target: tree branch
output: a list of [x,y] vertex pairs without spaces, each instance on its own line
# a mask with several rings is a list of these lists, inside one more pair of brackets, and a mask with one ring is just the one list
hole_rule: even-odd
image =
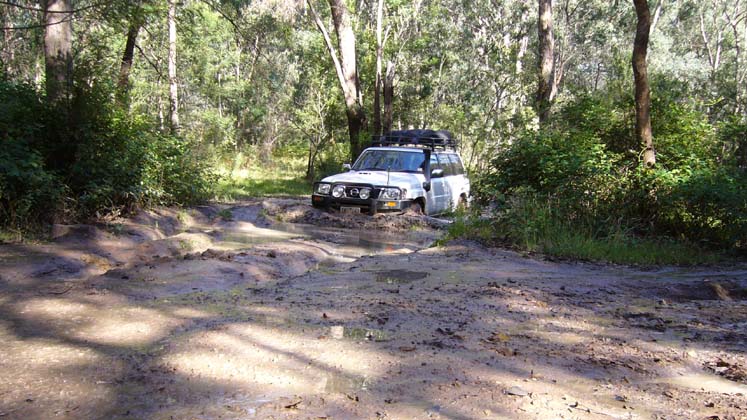
[[141,55],[150,66],[154,69],[157,74],[159,79],[163,79],[163,75],[159,68],[156,64],[151,61],[139,45],[136,44],[135,47],[140,53]]
[[77,13],[83,11],[103,5],[110,3],[101,1],[103,2],[96,3],[76,9],[69,11],[45,11],[44,9],[36,7],[23,5],[7,1],[0,0],[0,5],[5,5],[14,7],[25,10],[44,13],[44,12],[54,14],[62,14]]
[[339,82],[342,88],[345,89],[346,85],[346,81],[343,72],[338,56],[330,37],[324,25],[312,4],[311,0],[307,0],[312,16],[316,25],[322,34],[326,45],[333,61],[333,62]]

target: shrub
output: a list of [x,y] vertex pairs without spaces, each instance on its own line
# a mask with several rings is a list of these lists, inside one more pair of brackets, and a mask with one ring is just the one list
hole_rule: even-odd
[[139,116],[132,116],[113,106],[108,91],[102,88],[78,93],[70,112],[60,108],[49,108],[32,87],[0,81],[0,227],[28,230],[53,221],[63,212],[69,220],[129,211],[139,206],[157,204],[190,204],[209,197],[216,180],[206,161],[196,156],[187,140],[157,132],[153,123]]
[[27,85],[16,85],[0,80],[0,226],[16,229],[27,227],[34,227],[55,216],[55,212],[50,210],[59,207],[66,189],[57,176],[46,168],[44,157],[33,147],[42,141],[45,126],[40,123],[47,111],[33,88]]
[[540,133],[526,132],[511,144],[499,151],[491,163],[491,171],[476,181],[476,194],[484,200],[498,203],[496,220],[506,231],[507,240],[530,249],[540,242],[547,249],[547,236],[558,236],[556,228],[595,239],[634,235],[684,240],[708,247],[744,251],[747,247],[747,177],[738,162],[744,126],[733,122],[716,130],[703,115],[689,106],[669,100],[654,100],[655,140],[658,156],[656,169],[650,170],[640,167],[638,150],[625,150],[632,143],[631,117],[623,100],[617,104],[608,100],[583,97],[560,110],[555,120]]

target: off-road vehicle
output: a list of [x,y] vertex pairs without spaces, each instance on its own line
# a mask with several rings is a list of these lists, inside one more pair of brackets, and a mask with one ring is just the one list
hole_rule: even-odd
[[324,178],[315,184],[312,196],[312,206],[354,213],[366,212],[373,214],[382,211],[400,211],[411,210],[431,215],[443,213],[467,204],[470,198],[470,184],[461,159],[456,150],[457,142],[449,131],[442,130],[399,130],[373,139],[372,146],[364,150],[353,165],[343,165],[349,171]]

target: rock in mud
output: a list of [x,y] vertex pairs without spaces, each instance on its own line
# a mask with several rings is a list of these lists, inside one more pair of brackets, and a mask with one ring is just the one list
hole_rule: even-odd
[[516,386],[512,386],[505,391],[508,395],[524,397],[529,395],[529,392],[520,387]]

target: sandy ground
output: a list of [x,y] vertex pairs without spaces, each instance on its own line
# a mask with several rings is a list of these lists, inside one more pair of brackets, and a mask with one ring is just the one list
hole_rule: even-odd
[[300,200],[272,200],[200,207],[186,211],[162,209],[101,226],[56,226],[52,243],[34,245],[1,245],[0,253],[0,418],[19,419],[241,419],[245,418],[306,419],[478,419],[482,418],[531,419],[747,419],[747,266],[646,269],[548,261],[465,242],[438,248],[426,248],[439,234],[440,221],[414,216],[343,216],[315,211]]

